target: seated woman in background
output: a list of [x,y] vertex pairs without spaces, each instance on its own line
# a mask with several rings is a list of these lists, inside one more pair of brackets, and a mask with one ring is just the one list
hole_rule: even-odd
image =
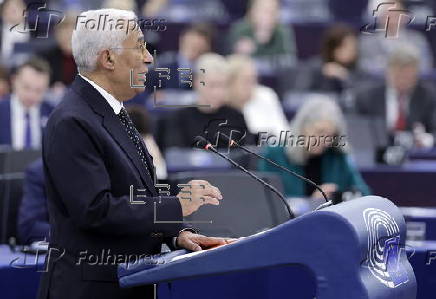
[[[284,134],[285,140],[277,140],[272,144],[268,140],[264,139],[270,146],[266,148],[266,157],[291,170],[310,179],[321,186],[322,190],[330,197],[336,192],[359,191],[365,195],[369,194],[369,189],[358,172],[350,162],[347,152],[347,145],[345,139],[345,122],[341,111],[336,102],[319,95],[310,99],[300,108],[291,124],[291,130],[288,134]],[[270,165],[261,159],[258,167],[260,171],[277,172],[282,178],[287,197],[313,197],[320,198],[321,194],[315,188],[296,177]]]
[[267,132],[273,134],[280,135],[280,132],[287,130],[289,125],[278,97],[275,91],[268,87],[258,84],[258,80],[256,68],[254,62],[250,57],[242,55],[232,55],[227,59],[229,67],[228,91],[229,105],[243,113],[249,131],[254,134],[261,132]]
[[306,63],[297,77],[296,87],[301,90],[310,91],[334,93],[340,94],[345,90],[352,87],[356,82],[360,82],[366,78],[363,73],[357,70],[356,66],[359,55],[358,50],[358,41],[356,31],[347,25],[341,24],[336,24],[329,28],[324,35],[321,48],[321,56],[313,58]]

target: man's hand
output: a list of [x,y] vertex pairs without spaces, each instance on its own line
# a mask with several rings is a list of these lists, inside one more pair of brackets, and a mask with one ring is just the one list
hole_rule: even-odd
[[188,250],[195,251],[199,251],[204,249],[208,249],[213,247],[222,245],[229,244],[236,241],[236,239],[230,239],[214,237],[207,237],[202,235],[196,234],[190,231],[182,231],[177,238],[177,246]]
[[[320,186],[320,187],[324,192],[327,196],[329,198],[338,188],[339,187],[335,184],[331,183],[327,183]],[[323,198],[323,197],[320,191],[316,190],[315,190],[312,195],[312,198]]]
[[187,183],[192,187],[185,186],[177,195],[181,204],[183,216],[187,216],[198,210],[200,206],[206,204],[219,205],[219,201],[222,197],[221,193],[217,187],[213,186],[208,182],[204,180],[192,180]]

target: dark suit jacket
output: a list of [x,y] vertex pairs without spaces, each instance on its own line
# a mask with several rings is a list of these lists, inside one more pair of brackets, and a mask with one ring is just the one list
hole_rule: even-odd
[[[432,88],[427,86],[422,83],[418,83],[410,98],[407,119],[407,129],[409,130],[413,128],[414,123],[419,122],[425,126],[427,132],[434,133],[436,129],[435,115],[436,111],[436,95]],[[386,85],[384,84],[373,87],[363,90],[356,95],[356,108],[358,113],[365,115],[378,117],[386,121]]]
[[[154,221],[182,221],[182,210],[177,197],[160,196],[154,185],[154,179],[148,174],[122,124],[105,99],[89,83],[77,76],[70,89],[50,117],[43,139],[43,159],[51,227],[50,246],[56,249],[58,254],[65,252],[61,259],[51,258],[48,265],[49,271],[43,275],[40,287],[39,298],[59,298],[147,298],[143,288],[137,288],[121,290],[118,286],[116,274],[116,265],[92,265],[95,257],[102,255],[103,251],[126,258],[130,255],[151,254],[159,253],[165,238],[175,237],[184,226],[179,223],[158,223]],[[142,200],[145,204],[132,204],[129,197],[131,193],[135,201]],[[148,164],[152,165],[151,156],[147,153]],[[83,260],[79,261],[80,256],[86,256],[89,262]]]
[[25,244],[29,244],[35,241],[48,240],[49,234],[49,220],[48,215],[46,194],[45,191],[43,167],[42,159],[38,159],[29,166],[26,171],[24,184],[22,201],[20,207],[18,217],[18,231],[21,242]]
[[[0,100],[0,145],[12,145],[11,117],[11,103],[10,96],[7,96],[4,100]],[[41,129],[43,129],[49,116],[53,109],[53,106],[47,102],[43,101],[40,106],[40,117]]]

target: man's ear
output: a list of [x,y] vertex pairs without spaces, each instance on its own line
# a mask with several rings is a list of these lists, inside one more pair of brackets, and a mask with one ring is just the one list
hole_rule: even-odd
[[112,54],[110,50],[105,50],[101,52],[98,58],[98,60],[101,66],[105,69],[110,70],[114,70],[115,66],[115,55]]

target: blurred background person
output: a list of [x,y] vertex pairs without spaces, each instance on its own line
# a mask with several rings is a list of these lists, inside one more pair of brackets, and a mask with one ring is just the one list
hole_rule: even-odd
[[[196,67],[196,63],[199,57],[204,54],[212,51],[213,47],[213,42],[214,30],[211,25],[199,23],[188,26],[181,34],[179,40],[179,48],[178,52],[168,52],[164,53],[158,57],[158,67],[163,68],[169,68],[170,72],[170,80],[161,79],[161,84],[162,88],[184,89],[191,90],[193,87],[188,84],[181,82],[181,76],[186,77],[185,74],[190,71],[180,72],[179,73],[178,68],[184,68],[193,71]],[[155,85],[158,86],[156,74],[154,74]]]
[[[195,91],[196,105],[202,105],[199,107],[192,107],[182,108],[169,115],[168,124],[165,139],[165,148],[174,147],[185,147],[192,148],[195,136],[202,135],[207,139],[211,141],[215,140],[215,135],[218,130],[229,135],[232,130],[240,131],[237,137],[235,131],[232,132],[234,140],[237,140],[245,134],[249,135],[246,123],[243,114],[227,105],[228,93],[228,88],[227,88],[229,72],[227,62],[224,57],[213,53],[207,53],[199,58],[194,74],[194,87]],[[247,137],[241,143],[246,143],[249,138]],[[205,69],[204,73],[199,69]]]
[[26,8],[26,4],[21,0],[4,0],[1,6],[2,17],[1,18],[1,31],[0,42],[1,64],[10,68],[22,62],[26,59],[26,55],[22,55],[15,52],[15,45],[22,43],[26,43],[31,39],[30,30],[24,30],[29,27],[26,23],[25,25],[24,11]]
[[419,77],[419,72],[420,60],[419,53],[412,47],[403,47],[392,52],[389,58],[388,65],[385,75],[385,79],[383,83],[363,89],[357,93],[355,101],[357,110],[362,115],[373,117],[379,117],[385,121],[387,132],[393,137],[399,132],[409,131],[414,133],[414,142],[416,146],[424,146],[429,147],[433,145],[433,139],[431,135],[435,132],[436,94],[433,88],[422,82]]
[[182,22],[192,22],[194,19],[198,22],[226,22],[229,18],[225,5],[219,0],[209,0],[205,1],[191,0],[137,0],[138,6],[143,16],[150,18],[162,18],[171,22],[179,23]]
[[152,134],[151,121],[150,117],[147,111],[144,107],[136,105],[130,105],[126,109],[135,127],[143,138],[147,148],[149,152],[153,159],[153,164],[155,167],[156,175],[159,180],[167,179],[167,173],[166,164],[162,154]]
[[16,72],[12,77],[12,93],[4,100],[0,102],[0,144],[10,146],[16,150],[40,148],[41,143],[42,131],[53,108],[51,104],[44,100],[49,84],[51,70],[49,64],[45,61],[39,58],[32,58],[17,68]]
[[268,87],[259,84],[255,65],[253,61],[249,56],[239,55],[232,55],[228,57],[229,72],[228,87],[229,94],[228,97],[229,105],[241,112],[244,116],[249,131],[254,134],[261,132],[265,132],[279,136],[280,132],[288,129],[288,123],[279,99],[275,91]]
[[[298,143],[293,139],[286,140],[285,146],[267,147],[265,156],[279,164],[313,181],[321,187],[330,198],[336,192],[359,191],[363,194],[369,194],[369,189],[354,166],[350,161],[346,140],[334,139],[334,137],[346,136],[345,122],[340,108],[334,101],[319,95],[307,100],[299,110],[291,123],[290,133],[296,137],[302,135],[305,140],[304,144]],[[282,179],[286,196],[291,197],[308,197],[321,198],[321,194],[311,185],[294,176],[272,166],[261,159],[257,168],[261,171],[267,171],[277,173]],[[317,139],[317,143],[313,146],[307,146],[310,144],[309,137]]]
[[55,40],[53,45],[47,49],[41,51],[37,54],[48,62],[52,71],[50,82],[51,87],[47,96],[47,99],[55,106],[60,100],[66,89],[73,81],[77,73],[77,70],[72,53],[72,48],[71,43],[72,33],[76,24],[77,13],[73,11],[69,11],[65,13],[65,19],[54,27],[54,34]]
[[18,215],[18,226],[17,224],[19,238],[22,244],[30,244],[37,241],[48,240],[50,228],[49,221],[44,179],[42,158],[38,160],[29,165],[25,173],[25,177],[23,187],[23,194]]
[[336,24],[327,29],[323,37],[320,55],[322,57],[315,57],[301,67],[297,79],[296,88],[300,90],[308,91],[336,93],[340,95],[346,90],[353,87],[356,83],[360,83],[367,76],[356,69],[358,57],[359,57],[358,48],[358,39],[356,31],[348,25],[344,24]]
[[433,53],[429,43],[422,32],[410,29],[406,27],[409,23],[410,19],[413,15],[407,12],[402,0],[385,1],[379,0],[370,2],[373,7],[369,7],[371,11],[377,10],[375,17],[371,16],[371,23],[364,30],[360,36],[360,51],[359,68],[367,72],[374,73],[382,73],[387,66],[388,57],[393,50],[412,45],[419,51],[419,55],[421,62],[419,71],[425,73],[429,73],[433,68]]
[[229,37],[230,49],[232,53],[239,54],[251,55],[257,58],[267,57],[272,58],[286,58],[291,64],[295,64],[296,60],[296,43],[293,31],[289,26],[285,26],[281,24],[279,18],[280,4],[280,0],[271,0],[267,1],[259,0],[251,0],[248,11],[245,17],[240,21],[232,25],[230,30]]
[[5,99],[6,95],[10,93],[10,82],[9,73],[7,69],[2,66],[0,66],[0,101],[4,99]]
[[66,13],[64,20],[55,26],[54,29],[55,44],[48,49],[39,53],[38,55],[49,63],[52,73],[50,81],[50,85],[61,88],[64,88],[72,83],[77,73],[77,68],[72,55],[71,37],[76,23],[77,13],[71,11]]

